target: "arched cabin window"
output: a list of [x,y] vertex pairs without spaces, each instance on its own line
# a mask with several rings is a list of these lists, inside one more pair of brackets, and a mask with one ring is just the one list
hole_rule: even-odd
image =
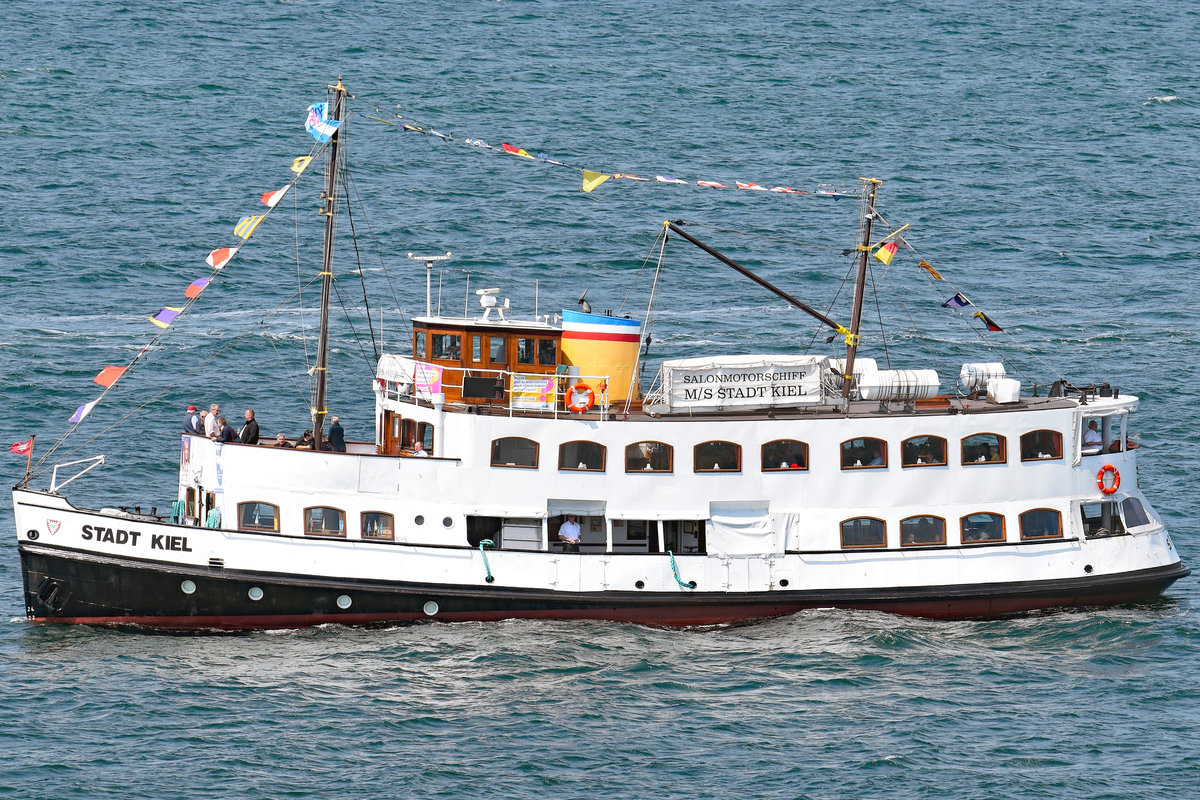
[[655,441],[644,441],[628,445],[625,449],[625,469],[627,473],[639,472],[658,473],[671,473],[673,469],[673,449],[671,445]]
[[1061,459],[1063,455],[1062,442],[1062,436],[1060,432],[1047,429],[1040,429],[1023,434],[1020,438],[1021,461],[1035,461]]
[[361,516],[361,538],[365,540],[383,540],[390,541],[394,539],[394,515],[384,512],[363,512]]
[[277,505],[259,502],[246,502],[238,504],[238,530],[279,532],[279,509]]
[[305,534],[310,535],[345,537],[345,512],[340,509],[329,507],[309,507],[304,510],[305,528]]
[[1024,512],[1019,516],[1021,540],[1027,540],[1060,538],[1063,534],[1062,530],[1061,515],[1057,510],[1041,508]]
[[761,448],[761,471],[765,472],[776,471],[800,471],[808,469],[808,445],[802,441],[787,439],[782,439],[764,443]]
[[887,447],[885,441],[877,438],[863,437],[844,441],[841,446],[841,469],[886,468],[887,464]]
[[461,338],[460,334],[440,333],[431,333],[430,338],[430,357],[434,360],[443,360],[457,362],[461,361]]
[[978,464],[989,464],[1006,463],[1007,459],[1005,437],[994,433],[980,433],[965,437],[962,441],[962,464],[966,466]]
[[606,447],[595,442],[579,440],[562,443],[559,448],[559,469],[566,471],[593,471],[604,472],[606,467]]
[[945,522],[943,518],[935,516],[912,516],[901,521],[901,547],[942,545],[946,544]]
[[1004,542],[1006,537],[1005,528],[1005,519],[1003,515],[989,512],[976,512],[962,517],[960,522],[961,528],[961,540],[963,544],[969,544],[991,542]]
[[741,470],[741,447],[737,443],[716,440],[697,444],[694,448],[694,471],[698,473],[703,472],[737,472]]
[[845,520],[840,524],[841,534],[841,548],[846,549],[869,548],[879,548],[886,547],[886,526],[883,520],[865,517]]
[[901,445],[902,451],[902,468],[928,466],[945,466],[947,462],[947,440],[937,436],[924,435],[909,438],[904,440]]
[[521,437],[506,437],[493,440],[491,448],[491,467],[537,468],[538,464],[539,444],[532,440]]

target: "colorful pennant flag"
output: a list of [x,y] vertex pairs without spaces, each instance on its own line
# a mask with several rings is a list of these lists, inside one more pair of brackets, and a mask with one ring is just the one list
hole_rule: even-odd
[[615,179],[624,179],[642,182],[648,182],[650,179],[630,174],[620,173],[615,173],[612,177]]
[[591,191],[606,181],[611,177],[610,174],[593,172],[585,169],[583,172],[582,191],[586,193]]
[[128,367],[118,366],[106,366],[93,380],[94,383],[104,387],[111,387],[121,376]]
[[261,202],[270,208],[274,208],[286,194],[290,188],[290,184],[281,189],[271,192],[264,193],[260,198]]
[[239,248],[235,247],[233,248],[221,248],[211,251],[206,260],[207,264],[215,269],[222,269],[233,257],[238,252]]
[[241,219],[235,227],[234,234],[245,240],[249,238],[257,226],[263,219],[263,215],[249,215]]
[[735,182],[737,189],[761,191],[766,191],[765,188],[755,183],[749,182],[745,183],[741,182]]
[[532,159],[535,157],[525,150],[506,143],[502,143],[501,147],[504,152],[521,157]]
[[98,401],[95,400],[79,406],[70,419],[69,422],[74,423],[80,423],[93,409]]
[[192,299],[198,296],[207,286],[210,282],[211,278],[205,277],[194,281],[189,285],[185,291],[185,298]]
[[1003,332],[1003,329],[988,317],[981,311],[976,313],[972,316],[981,320],[988,330],[994,332]]
[[893,241],[889,241],[884,244],[875,251],[874,258],[886,266],[890,264],[898,248],[897,242]]
[[925,270],[936,280],[944,280],[942,277],[928,262],[921,260],[917,266]]
[[656,182],[681,185],[689,185],[689,182],[680,179],[676,179],[668,176],[658,175],[654,177]]
[[311,156],[302,156],[302,157],[295,158],[290,167],[291,171],[297,174],[302,174],[313,159]]
[[941,307],[950,308],[961,308],[969,305],[973,305],[962,293],[956,293],[955,295],[943,303]]
[[28,455],[31,453],[34,439],[31,437],[28,441],[13,443],[10,448],[10,452],[24,455]]
[[341,122],[328,120],[328,103],[320,102],[309,106],[305,128],[317,142],[327,143],[340,126]]
[[712,188],[729,188],[725,185],[717,182],[711,181],[697,181],[697,185],[700,186]]
[[148,319],[157,326],[164,329],[174,322],[178,315],[182,312],[182,308],[164,307],[155,315]]

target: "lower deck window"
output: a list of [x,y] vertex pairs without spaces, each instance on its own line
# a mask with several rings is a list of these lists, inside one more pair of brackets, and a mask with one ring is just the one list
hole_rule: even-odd
[[961,522],[961,540],[963,544],[994,542],[1005,542],[1005,527],[1003,515],[985,512],[980,512],[962,517]]
[[1122,509],[1124,513],[1125,525],[1129,528],[1138,527],[1150,524],[1151,520],[1139,499],[1135,497],[1128,497],[1122,501]]
[[345,537],[345,512],[339,509],[327,507],[311,507],[305,509],[305,533],[311,535],[336,536]]
[[373,540],[394,540],[394,518],[391,514],[380,512],[363,512],[362,517],[361,538]]
[[858,548],[881,548],[886,546],[886,532],[885,523],[881,520],[873,518],[855,518],[841,522],[841,545],[843,549]]
[[1062,536],[1061,514],[1057,511],[1052,509],[1035,509],[1021,514],[1020,519],[1021,538],[1025,540],[1030,539],[1037,539],[1058,538]]
[[1103,501],[1105,502],[1083,503],[1080,507],[1081,517],[1084,533],[1087,538],[1101,538],[1124,533],[1124,529],[1119,511],[1120,505],[1114,501]]
[[939,517],[931,516],[917,516],[901,520],[901,546],[920,546],[945,545],[945,520]]
[[279,528],[278,507],[272,504],[257,502],[238,503],[238,530],[263,531],[278,532]]

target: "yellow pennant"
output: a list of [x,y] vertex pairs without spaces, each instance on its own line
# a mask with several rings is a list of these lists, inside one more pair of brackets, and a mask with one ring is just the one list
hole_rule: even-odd
[[611,177],[611,175],[606,173],[598,173],[583,169],[582,191],[586,193],[593,190]]
[[921,260],[918,265],[921,268],[925,270],[936,280],[944,280],[942,277],[927,261]]
[[896,241],[889,241],[878,248],[874,254],[874,258],[885,265],[889,266],[898,248]]
[[234,233],[239,237],[244,240],[249,238],[257,226],[263,219],[263,215],[250,215],[242,218],[236,226]]
[[311,156],[297,157],[292,163],[290,169],[293,172],[297,174],[301,174],[313,159]]

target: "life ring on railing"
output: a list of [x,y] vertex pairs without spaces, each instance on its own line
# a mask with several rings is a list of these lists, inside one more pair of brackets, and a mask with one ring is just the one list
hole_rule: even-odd
[[570,411],[577,414],[582,414],[588,412],[593,406],[595,402],[595,393],[589,385],[582,383],[577,383],[568,390],[569,396],[571,402],[567,406]]
[[[1097,474],[1097,484],[1103,495],[1111,495],[1115,493],[1120,485],[1121,479],[1119,471],[1113,465],[1109,464],[1102,467]],[[1112,486],[1107,486],[1105,481],[1107,473],[1113,476]]]

